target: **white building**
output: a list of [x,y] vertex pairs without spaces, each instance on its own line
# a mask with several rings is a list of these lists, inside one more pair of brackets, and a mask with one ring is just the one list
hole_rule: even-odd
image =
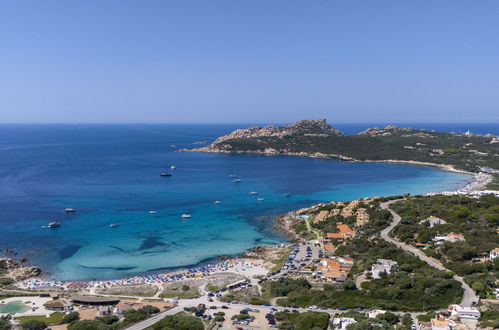
[[356,321],[352,318],[341,317],[339,318],[334,318],[333,321],[333,329],[336,330],[346,330],[348,325],[350,325],[356,323]]
[[398,266],[397,262],[391,260],[383,259],[377,259],[377,262],[371,266],[371,270],[372,276],[373,278],[378,279],[384,274],[389,274]]
[[430,228],[432,228],[436,225],[440,225],[448,223],[445,220],[434,216],[431,216],[426,219],[420,222],[421,223],[422,223],[428,220]]
[[490,259],[493,260],[499,257],[499,248],[496,248],[492,250],[489,253]]
[[368,317],[373,319],[377,317],[378,315],[382,315],[386,313],[386,310],[373,310],[368,312]]
[[459,305],[455,304],[456,305],[451,305],[447,308],[451,313],[451,315],[455,315],[459,317],[461,319],[476,319],[480,318],[481,313],[480,312],[477,308],[473,307],[463,307]]

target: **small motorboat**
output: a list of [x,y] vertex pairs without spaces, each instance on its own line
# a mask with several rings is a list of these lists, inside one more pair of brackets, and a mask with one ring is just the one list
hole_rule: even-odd
[[173,171],[174,170],[177,168],[175,165],[171,165],[170,167]]
[[218,200],[213,203],[215,204],[223,204],[221,203],[223,202]]
[[291,197],[291,194],[287,193],[283,195],[285,196],[283,197]]
[[114,228],[118,226],[117,224],[110,224],[109,226],[110,228]]
[[266,198],[260,197],[256,199],[259,201],[264,201],[265,199]]
[[256,195],[259,193],[255,191],[251,191],[250,193],[249,191],[249,195]]
[[72,213],[76,211],[74,208],[67,208],[66,207],[65,212],[70,213]]
[[151,210],[147,213],[151,214],[155,214],[158,212],[154,210]]
[[57,228],[61,226],[62,225],[58,222],[50,222],[47,227],[50,228]]
[[183,219],[187,219],[191,218],[191,215],[187,214],[182,214],[181,217]]
[[232,181],[235,183],[243,182],[242,181],[242,179],[238,178],[237,178]]

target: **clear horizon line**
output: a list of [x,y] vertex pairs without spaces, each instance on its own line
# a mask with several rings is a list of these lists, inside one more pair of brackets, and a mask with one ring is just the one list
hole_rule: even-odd
[[[250,122],[252,121],[244,122],[0,122],[0,125],[131,125],[135,124],[140,125],[213,125],[218,125],[265,124],[267,125],[272,124],[287,124],[296,122],[301,120],[294,120],[296,121],[284,122],[274,122],[270,121],[266,122]],[[381,121],[377,122],[373,121],[337,121],[333,122],[327,121],[330,125],[334,126],[334,124],[384,124],[388,125],[407,124],[482,124],[487,124],[492,125],[499,124],[499,122],[465,121],[462,122],[458,121],[413,121]]]

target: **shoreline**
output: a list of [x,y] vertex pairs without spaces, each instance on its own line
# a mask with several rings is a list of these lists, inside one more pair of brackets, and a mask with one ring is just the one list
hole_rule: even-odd
[[267,149],[264,151],[237,151],[235,152],[218,149],[213,149],[209,147],[190,149],[181,149],[177,151],[186,152],[203,152],[212,153],[235,154],[250,154],[270,156],[290,156],[323,159],[327,159],[343,161],[347,161],[355,163],[381,163],[404,164],[419,166],[427,166],[436,167],[445,171],[469,175],[473,177],[471,181],[457,191],[464,191],[468,193],[484,190],[488,184],[492,181],[493,177],[491,174],[482,172],[474,172],[458,169],[453,165],[418,161],[389,159],[383,160],[360,160],[342,155],[334,154],[313,153],[299,152],[291,152],[281,153],[274,149]]
[[[483,190],[492,179],[492,175],[487,173],[479,172],[473,172],[457,169],[453,166],[448,164],[441,164],[426,162],[398,160],[366,160],[364,161],[338,155],[315,154],[299,153],[280,153],[278,154],[270,152],[235,152],[207,150],[208,146],[204,148],[185,150],[180,151],[190,151],[220,153],[237,154],[251,154],[281,156],[292,156],[327,159],[340,159],[352,162],[405,164],[419,166],[429,166],[436,167],[446,171],[463,174],[470,175],[472,179],[464,186],[456,191],[466,193],[466,194]],[[158,278],[175,277],[181,274],[189,274],[192,269],[214,268],[217,269],[221,264],[223,268],[228,263],[234,263],[243,262],[248,260],[247,254],[253,250],[257,246],[253,246],[235,256],[222,256],[211,258],[219,261],[212,264],[198,264],[192,267],[181,267],[170,272],[141,274],[125,279],[98,280],[88,281],[62,281],[47,279],[37,276],[26,279],[23,282],[31,281],[35,279],[35,282],[58,283],[60,287],[69,283],[75,283],[76,287],[82,288],[97,282],[101,283],[120,282],[126,281],[128,284],[146,283],[148,281],[140,282],[133,280],[129,283],[127,281],[139,278]],[[292,219],[301,214],[305,211],[323,205],[319,203],[306,208],[291,211],[285,214],[278,215],[272,229],[284,234],[288,239],[290,244],[300,240],[289,229],[292,224]],[[49,285],[41,288],[48,288],[55,286]],[[254,260],[261,261],[264,259],[259,258]],[[41,269],[36,266],[31,266],[34,267]]]

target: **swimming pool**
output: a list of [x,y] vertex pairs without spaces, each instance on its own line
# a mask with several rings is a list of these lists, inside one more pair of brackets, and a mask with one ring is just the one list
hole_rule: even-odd
[[0,306],[0,314],[4,314],[13,313],[11,314],[18,313],[23,313],[29,310],[30,308],[25,304],[21,301],[12,301],[8,303]]

